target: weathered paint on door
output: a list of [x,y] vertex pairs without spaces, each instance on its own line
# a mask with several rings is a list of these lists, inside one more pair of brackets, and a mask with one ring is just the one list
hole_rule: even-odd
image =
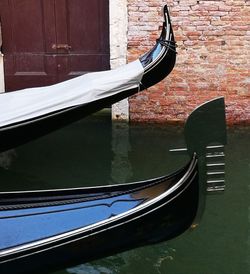
[[108,0],[24,0],[20,1],[16,0],[1,0],[0,5],[0,13],[2,28],[3,43],[2,48],[4,55],[5,82],[7,91],[15,90],[28,87],[41,86],[47,85],[62,81],[85,73],[91,71],[109,69],[109,7]]

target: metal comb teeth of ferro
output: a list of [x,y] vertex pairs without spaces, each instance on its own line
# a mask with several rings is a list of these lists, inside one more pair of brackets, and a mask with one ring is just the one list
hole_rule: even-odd
[[207,173],[206,171],[207,181],[207,191],[209,192],[213,192],[224,191],[225,189],[225,158],[224,145],[216,145],[212,146],[207,146],[206,149],[206,165]]

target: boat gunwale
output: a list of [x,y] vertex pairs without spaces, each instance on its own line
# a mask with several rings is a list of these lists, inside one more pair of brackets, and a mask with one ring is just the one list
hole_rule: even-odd
[[1,196],[9,195],[13,195],[38,194],[48,194],[56,193],[57,191],[57,195],[61,195],[68,192],[77,191],[86,191],[86,194],[91,194],[91,192],[96,193],[96,191],[105,191],[109,190],[110,192],[114,192],[119,190],[119,188],[136,187],[143,187],[144,184],[146,188],[147,186],[152,183],[157,183],[162,180],[169,179],[176,176],[177,175],[184,170],[185,170],[186,167],[190,165],[190,160],[185,166],[169,174],[156,177],[149,179],[132,182],[116,184],[108,185],[100,185],[87,187],[65,188],[59,189],[61,188],[55,189],[45,189],[47,190],[41,189],[34,190],[14,191],[8,191],[0,192],[0,198],[2,198]]
[[[103,232],[101,231],[109,230],[117,226],[127,223],[151,213],[164,206],[168,204],[182,194],[186,189],[193,181],[198,172],[195,168],[198,164],[198,160],[195,154],[190,162],[188,169],[179,181],[169,189],[156,197],[134,208],[105,220],[96,223],[88,226],[70,231],[54,236],[50,237],[31,243],[26,244],[16,247],[7,249],[0,251],[0,265],[3,263],[32,255],[33,254],[42,252],[78,241],[82,239]],[[174,195],[176,191],[182,187],[184,185],[184,189],[169,199],[169,195]],[[19,253],[22,253],[17,257],[12,258],[12,256]],[[92,232],[87,235],[85,234],[90,231]],[[189,180],[190,175],[193,175],[191,179]],[[8,257],[2,261],[1,261],[4,257]],[[156,206],[159,202],[161,205]],[[30,250],[34,250],[31,254]],[[57,244],[55,245],[55,241]]]

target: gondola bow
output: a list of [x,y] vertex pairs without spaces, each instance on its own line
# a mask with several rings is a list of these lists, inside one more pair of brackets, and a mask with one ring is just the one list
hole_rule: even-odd
[[0,152],[4,151],[37,138],[73,122],[129,96],[145,89],[157,83],[167,76],[172,70],[175,64],[176,56],[174,36],[167,7],[165,5],[164,12],[164,21],[161,35],[153,49],[137,60],[124,66],[114,70],[86,74],[82,76],[50,86],[20,90],[18,91],[0,94]]

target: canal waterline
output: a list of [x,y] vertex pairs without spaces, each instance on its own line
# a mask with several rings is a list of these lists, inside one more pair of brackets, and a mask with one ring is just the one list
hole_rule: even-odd
[[[169,149],[184,146],[183,130],[181,126],[144,125],[140,124],[112,123],[108,116],[93,116],[9,152],[0,154],[0,177],[2,191],[7,190],[68,187],[75,187],[135,181],[161,175],[167,172],[171,172],[186,163],[187,157],[170,153]],[[168,242],[129,251],[86,264],[77,266],[56,272],[53,274],[63,274],[74,273],[78,274],[117,273],[159,273],[182,274],[233,274],[250,273],[250,149],[249,145],[250,137],[250,127],[238,127],[228,129],[228,145],[226,149],[226,191],[222,194],[208,196],[206,208],[200,226],[193,231],[188,231],[179,237]]]

